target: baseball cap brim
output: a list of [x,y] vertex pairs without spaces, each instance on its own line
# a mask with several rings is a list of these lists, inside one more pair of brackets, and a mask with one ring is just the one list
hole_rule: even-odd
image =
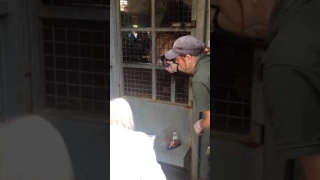
[[180,55],[176,53],[175,53],[172,49],[168,51],[164,54],[166,59],[170,59],[168,60],[172,59],[176,58],[176,57]]

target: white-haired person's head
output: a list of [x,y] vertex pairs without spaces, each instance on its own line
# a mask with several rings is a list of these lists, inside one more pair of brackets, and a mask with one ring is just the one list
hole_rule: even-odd
[[58,130],[53,125],[43,118],[39,116],[30,115],[20,118],[7,120],[7,121],[0,124],[0,180],[73,180],[73,172],[70,158],[64,141]]
[[126,128],[130,130],[134,130],[134,123],[133,116],[131,108],[129,104],[125,99],[121,98],[117,98],[110,101],[110,123],[111,125],[115,125]]

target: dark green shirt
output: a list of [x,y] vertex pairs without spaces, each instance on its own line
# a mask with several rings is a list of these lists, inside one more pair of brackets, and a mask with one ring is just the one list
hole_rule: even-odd
[[195,66],[195,73],[192,82],[193,99],[195,107],[197,112],[202,112],[208,110],[210,110],[210,55],[202,55],[197,62]]
[[312,69],[316,69],[320,63],[319,59],[320,37],[320,24],[318,18],[320,14],[320,1],[316,0],[277,0],[278,2],[275,6],[269,23],[270,27],[270,43],[267,51],[265,54],[262,62],[265,69],[278,65],[286,65]]

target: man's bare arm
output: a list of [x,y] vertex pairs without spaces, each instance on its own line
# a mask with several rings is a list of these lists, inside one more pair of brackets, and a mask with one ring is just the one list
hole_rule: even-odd
[[203,113],[204,117],[202,119],[199,123],[201,128],[204,129],[210,129],[210,110],[205,111]]

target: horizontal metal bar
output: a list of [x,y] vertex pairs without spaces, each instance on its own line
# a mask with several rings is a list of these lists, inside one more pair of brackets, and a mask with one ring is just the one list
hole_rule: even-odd
[[53,56],[57,58],[57,57],[60,58],[69,58],[82,59],[86,59],[86,60],[88,59],[93,60],[106,61],[107,59],[100,58],[86,57],[75,56],[65,55],[61,55],[53,54],[45,53],[44,56],[53,57]]
[[106,89],[109,87],[101,86],[88,85],[80,84],[66,83],[55,82],[51,81],[45,81],[45,83],[49,83],[57,85],[67,85],[72,86],[87,87],[101,89]]
[[139,68],[148,69],[152,69],[152,67],[153,67],[158,70],[166,70],[166,67],[160,65],[144,64],[137,64],[131,63],[133,64],[127,63],[123,63],[123,67],[128,68]]
[[[85,28],[80,28],[82,27],[77,28],[67,27],[60,27],[55,26],[54,29],[58,30],[62,30],[66,31],[70,30],[71,31],[80,31],[92,33],[106,33],[106,30],[105,30],[101,29],[103,30],[90,29],[89,27]],[[44,25],[43,28],[46,28],[53,29],[52,25],[54,26],[54,24],[49,25]]]
[[151,26],[150,28],[121,28],[121,31],[127,32],[138,31],[143,31],[141,32],[148,31],[152,31],[152,30]]
[[231,101],[219,99],[215,99],[217,100],[213,100],[213,102],[217,102],[228,103],[238,104],[245,105],[251,105],[251,103],[241,102]]
[[93,99],[84,98],[80,97],[61,96],[46,94],[46,97],[61,98],[66,98],[70,100],[82,100],[96,102],[103,103],[107,103],[108,101],[109,100],[105,101]]
[[100,75],[106,75],[106,73],[104,72],[88,71],[74,70],[65,69],[61,69],[53,68],[55,69],[51,68],[45,68],[45,70],[60,71],[71,72],[85,74]]
[[175,101],[174,103],[167,101],[156,100],[144,98],[140,98],[131,96],[123,96],[123,98],[130,99],[138,100],[142,101],[153,102],[161,104],[165,104],[174,105],[182,106],[187,108],[191,108],[192,107],[188,104],[176,103]]
[[135,68],[150,69],[151,70],[153,65],[149,64],[131,64],[123,63],[123,66],[121,67],[128,68]]
[[41,6],[38,11],[37,13],[38,17],[42,18],[55,19],[70,19],[87,20],[106,21],[110,21],[110,10],[108,9],[103,8],[83,7],[65,7],[45,6]]
[[241,120],[251,120],[251,118],[247,118],[239,116],[235,116],[223,114],[214,113],[213,116],[225,117],[238,119]]
[[226,85],[216,84],[215,87],[215,89],[223,87],[222,88],[234,89],[235,91],[236,89],[239,90],[249,90],[250,92],[251,88],[252,87],[241,87]]
[[86,43],[74,42],[65,41],[49,40],[44,40],[44,43],[53,43],[58,44],[56,43],[66,44],[77,45],[81,45],[96,46],[105,47],[108,45],[102,44],[90,44]]
[[[154,30],[154,31],[159,32],[191,32],[192,29],[190,28],[183,29],[177,28],[154,28]],[[123,32],[130,31],[128,32],[135,31],[152,31],[153,29],[153,28],[149,27],[151,28],[121,28],[121,31],[125,31]]]

